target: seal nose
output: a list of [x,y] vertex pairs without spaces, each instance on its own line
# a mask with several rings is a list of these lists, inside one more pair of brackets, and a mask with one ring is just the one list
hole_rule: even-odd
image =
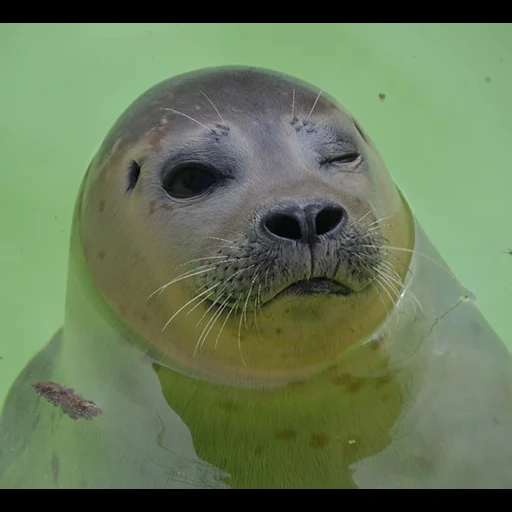
[[265,235],[273,240],[286,240],[310,243],[323,236],[332,236],[339,232],[345,224],[348,216],[345,210],[339,204],[327,202],[314,202],[303,207],[297,204],[281,205],[264,215],[261,221],[262,230]]

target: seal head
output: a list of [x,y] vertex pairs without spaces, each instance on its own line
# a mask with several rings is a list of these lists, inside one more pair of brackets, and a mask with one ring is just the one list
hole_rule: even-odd
[[403,287],[409,257],[393,248],[412,248],[414,238],[412,216],[372,143],[350,113],[317,88],[289,76],[258,68],[210,68],[175,77],[160,83],[139,97],[116,122],[92,163],[83,183],[80,211],[80,237],[93,278],[115,313],[157,351],[165,365],[180,367],[190,373],[220,380],[264,384],[300,379],[327,366],[351,347],[366,341],[387,316]]

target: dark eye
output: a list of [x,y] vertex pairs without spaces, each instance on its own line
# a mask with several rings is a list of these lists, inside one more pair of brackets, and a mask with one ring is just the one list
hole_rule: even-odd
[[355,152],[348,152],[344,154],[326,158],[323,162],[323,163],[328,164],[333,164],[338,163],[343,164],[352,163],[356,161],[359,157],[359,153]]
[[186,198],[192,198],[201,195],[218,182],[218,178],[214,172],[201,164],[192,164],[188,163],[177,167],[165,175],[163,182],[163,187],[168,194],[172,197],[181,199]]

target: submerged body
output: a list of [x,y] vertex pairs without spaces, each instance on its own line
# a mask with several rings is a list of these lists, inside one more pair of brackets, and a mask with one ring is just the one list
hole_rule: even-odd
[[[72,229],[65,325],[33,360],[13,384],[0,421],[0,487],[118,488],[385,487],[512,487],[512,379],[510,354],[432,247],[392,180],[370,140],[347,111],[312,86],[283,75],[258,69],[222,68],[187,74],[161,83],[137,100],[113,127],[88,170],[79,193]],[[92,419],[74,419],[35,393],[32,384],[48,380],[70,387],[102,409]]]

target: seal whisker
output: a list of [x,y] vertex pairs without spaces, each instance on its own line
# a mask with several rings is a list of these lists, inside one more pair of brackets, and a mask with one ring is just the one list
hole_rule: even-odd
[[[369,244],[367,245],[362,245],[362,247],[365,247],[377,249],[383,249],[387,251],[401,251],[414,254],[423,257],[443,270],[451,276],[454,280],[459,288],[462,292],[462,296],[466,294],[466,290],[461,286],[456,277],[450,270],[440,263],[425,254],[418,251],[414,249],[410,249],[398,247],[389,246],[385,245],[377,246]],[[404,267],[405,265],[398,257],[397,259]]]
[[391,216],[387,216],[376,220],[370,223],[365,225],[367,229],[368,228],[369,228],[386,220],[391,218]]
[[[256,330],[260,338],[264,341],[259,328],[257,316],[258,309],[259,305],[260,295],[262,285],[261,282],[258,288],[258,292],[255,297],[254,304],[253,312],[254,318],[254,324],[256,328]],[[258,278],[259,276],[261,274],[258,274]]]
[[[215,350],[216,350],[221,334],[229,318],[233,311],[231,307],[220,329],[215,342],[214,349]],[[233,293],[231,293],[227,298],[225,302],[226,306],[231,296],[232,298]],[[225,305],[224,308],[226,307]]]
[[397,283],[397,285],[401,287],[405,293],[409,293],[413,299],[415,303],[415,309],[416,307],[416,303],[422,312],[424,312],[423,308],[420,302],[417,298],[412,291],[407,288],[401,279],[398,279],[392,276],[389,272],[391,272],[395,273],[398,278],[400,277],[397,272],[393,270],[387,269],[387,272],[386,270],[382,270],[383,275],[385,275],[387,279],[389,279],[396,283]]
[[378,287],[374,286],[373,286],[376,280],[378,280],[378,276],[374,278],[373,278],[371,282],[371,284],[379,296],[380,299],[384,307],[385,309],[386,307],[386,305],[383,297]]
[[[202,348],[207,337],[211,329],[220,315],[222,314],[222,310],[220,306],[219,309],[214,313],[205,326],[199,338],[194,351],[194,357],[198,349],[198,348]],[[221,294],[212,305],[215,305],[220,299],[221,301],[223,297]]]
[[[248,258],[233,258],[229,259],[223,259],[219,262],[213,262],[210,264],[202,265],[189,270],[177,277],[179,277],[191,272],[198,270],[203,269],[210,267],[217,268],[222,265],[226,263],[243,261]],[[190,260],[190,261],[179,266],[174,269],[174,271],[178,270],[179,268],[190,263],[195,260]],[[207,258],[201,258],[195,261],[203,259],[212,259],[213,257]],[[229,255],[227,255],[226,258],[229,258]],[[219,258],[225,258],[224,257],[217,257]]]
[[[154,291],[154,292],[150,294],[146,300],[146,302],[150,300],[152,296],[158,293],[160,294],[162,292],[171,285],[188,278],[208,272],[217,269],[217,264],[210,266],[203,266],[206,267],[211,267],[198,271],[196,267],[196,269],[192,269],[182,274],[177,278],[175,278]],[[198,267],[201,268],[203,267]]]
[[323,91],[321,90],[320,90],[315,100],[307,118],[309,120],[318,102]]
[[[251,266],[242,269],[236,272],[222,283],[218,283],[220,284],[224,284],[219,293],[222,295],[223,290],[229,285],[229,283],[239,275],[249,270],[255,265],[251,265]],[[196,328],[208,313],[215,305],[217,301],[214,301],[203,315],[196,325]]]
[[176,114],[178,114],[196,123],[205,129],[211,131],[211,128],[209,128],[202,123],[192,117],[191,116],[179,111],[172,108],[160,107],[161,110],[165,110],[170,111]]
[[[161,332],[163,332],[173,319],[187,306],[199,298],[203,295],[211,291],[211,288],[201,292],[201,293],[197,295],[192,299],[190,300],[183,306],[175,312],[167,322],[163,328]],[[212,287],[214,288],[222,283],[219,283],[215,285]]]
[[382,228],[391,226],[394,224],[388,223],[380,225],[371,227],[370,229],[367,229],[366,233],[369,234],[376,233],[374,232],[379,232]]
[[208,101],[214,109],[218,115],[222,123],[225,124],[225,122],[222,116],[217,108],[211,99],[202,91],[199,92],[208,100]]
[[[382,290],[386,293],[390,300],[392,305],[391,308],[393,312],[393,315],[396,315],[397,323],[397,327],[399,324],[399,315],[398,308],[394,308],[393,306],[394,302],[393,298],[389,291],[384,284],[378,277],[375,282],[380,286],[381,286]],[[380,275],[379,273],[379,277],[381,277]]]
[[[412,270],[401,261],[398,257],[387,250],[383,250],[387,255],[393,258],[398,262],[399,262],[402,267],[405,267],[407,273],[411,275],[411,277],[414,275]],[[378,262],[378,264],[382,264],[382,258],[379,256],[368,254],[364,257],[374,260]],[[382,246],[377,246],[373,245],[370,247],[375,248],[381,248],[382,250]]]
[[[270,267],[266,270],[265,277],[263,283],[263,288],[266,288],[268,283],[268,276],[270,271]],[[260,301],[259,299],[260,307],[260,316],[264,316],[262,315],[264,314],[262,308],[263,305],[261,299],[261,294],[260,296]]]
[[246,329],[248,329],[247,320],[247,307],[249,299],[251,295],[254,284],[258,276],[258,271],[265,262],[261,262],[256,268],[254,272],[255,272],[255,275],[251,283],[249,290],[247,299],[244,308],[246,313],[245,316],[245,325]]
[[210,239],[224,242],[231,245],[235,246],[236,244],[236,242],[235,241],[231,241],[223,238],[209,236],[207,237],[203,237],[206,239]]
[[[193,354],[193,357],[195,357],[200,347],[202,347],[201,341],[204,334],[206,330],[210,324],[215,318],[218,312],[217,310],[208,321],[201,332],[196,343]],[[223,296],[216,298],[211,307],[215,305],[215,303]],[[196,328],[199,323],[199,321],[197,325],[196,323]]]
[[[188,316],[197,308],[204,302],[209,299],[214,292],[213,289],[216,288],[217,285],[215,285],[207,289],[212,292],[207,295],[198,303],[191,309],[189,311],[186,316]],[[217,283],[220,284],[222,283]]]
[[361,223],[363,219],[372,214],[373,212],[374,211],[370,210],[367,212],[359,218],[356,222],[357,224]]
[[[238,347],[241,359],[245,367],[247,367],[247,366],[244,359],[241,346],[241,330],[243,318],[243,314],[241,314],[239,323],[238,332]],[[238,305],[241,299],[241,297],[240,297],[237,302],[235,308],[238,308]]]
[[214,259],[224,259],[229,258],[229,255],[224,255],[218,256],[220,255],[216,255],[214,256],[192,259],[176,267],[175,267],[174,271],[176,271],[176,270],[192,263],[202,261]]
[[403,279],[401,277],[392,263],[388,261],[383,261],[382,260],[381,265],[389,274],[393,276],[397,279],[399,284],[401,287],[405,287],[405,283]]
[[376,271],[380,276],[384,282],[386,282],[391,291],[395,294],[397,300],[400,298],[401,292],[399,288],[397,286],[390,278],[382,269],[377,268]]
[[[221,316],[224,310],[227,306],[230,296],[228,296],[224,302],[221,305],[210,321],[210,326],[204,336],[200,345],[200,349],[203,346],[211,330],[220,316]],[[216,345],[215,344],[214,349],[215,350],[216,349]],[[205,327],[208,327],[208,323],[207,326]]]

